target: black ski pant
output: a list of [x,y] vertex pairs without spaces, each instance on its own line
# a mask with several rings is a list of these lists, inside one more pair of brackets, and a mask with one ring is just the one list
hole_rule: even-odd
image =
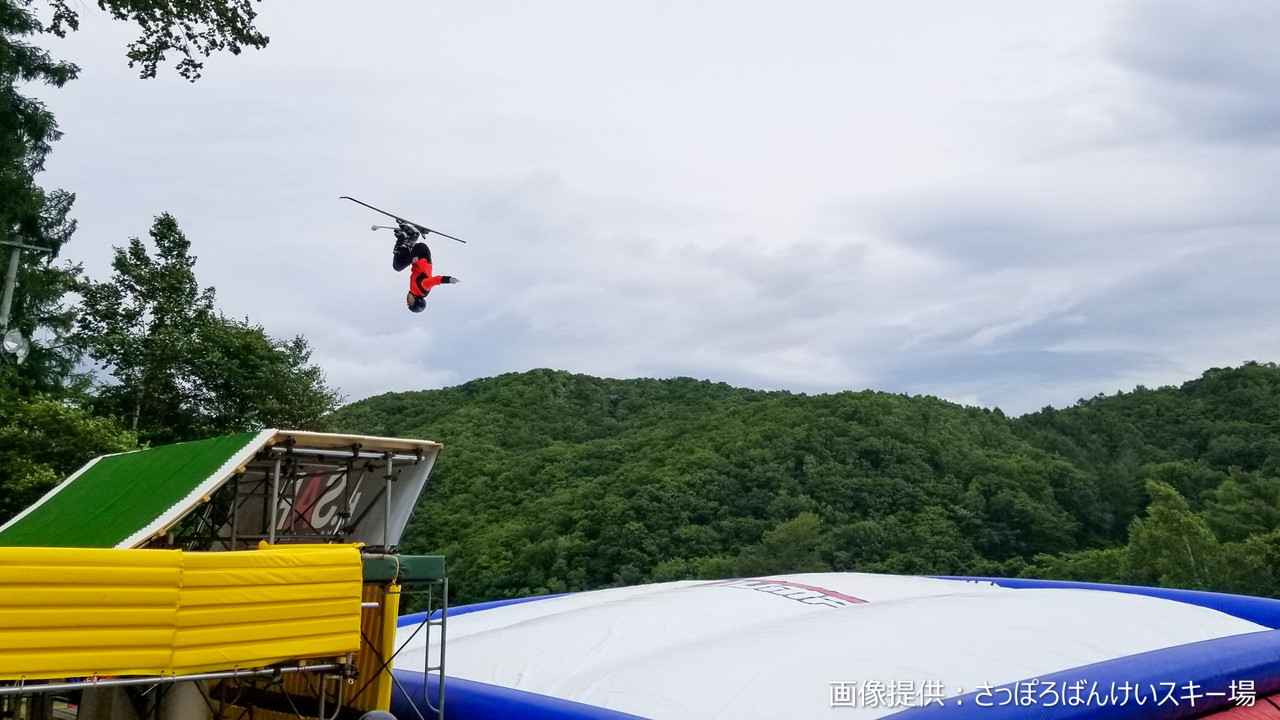
[[425,259],[428,263],[432,262],[431,255],[429,248],[424,242],[418,242],[410,249],[402,247],[396,247],[393,257],[393,268],[398,272],[408,267],[415,260],[419,258]]

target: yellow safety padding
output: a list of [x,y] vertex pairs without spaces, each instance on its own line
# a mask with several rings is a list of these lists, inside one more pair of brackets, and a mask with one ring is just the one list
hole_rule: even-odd
[[159,567],[180,568],[180,550],[153,550],[124,554],[112,549],[39,547],[13,548],[0,552],[0,567],[36,567],[44,565],[71,568],[90,568],[109,567],[122,569],[127,568],[154,568]]
[[[172,567],[115,567],[111,566],[75,567],[45,566],[25,567],[23,573],[23,583],[33,585],[64,585],[71,581],[77,586],[84,587],[98,586],[119,587],[128,586],[137,587],[174,586],[182,572],[182,568],[176,565]],[[175,553],[179,551],[152,551],[155,552]]]
[[[179,551],[46,548],[0,548],[0,679],[43,678],[154,673],[167,666],[171,656],[171,642],[177,619],[182,560]],[[108,581],[113,575],[121,579],[117,585]],[[82,573],[91,580],[87,584],[80,580]]]
[[[292,658],[341,656],[346,653],[333,651],[335,647],[343,646],[350,640],[346,632],[330,635],[319,635],[303,638],[294,637],[274,640],[258,641],[241,646],[225,644],[206,647],[193,647],[174,651],[172,663],[174,672],[178,675],[222,669],[260,667]],[[246,662],[245,658],[259,657],[274,659]]]
[[103,629],[79,627],[59,632],[44,628],[33,630],[4,630],[3,640],[6,647],[11,649],[24,648],[40,648],[52,650],[87,648],[129,647],[131,652],[151,648],[165,648],[171,644],[173,633],[170,627],[127,626]]
[[[217,606],[232,604],[283,603],[301,602],[327,596],[342,586],[335,583],[321,583],[306,585],[265,583],[260,585],[250,585],[238,587],[228,585],[216,588],[199,588],[182,591],[181,597],[185,607]],[[337,584],[338,588],[325,588]]]
[[248,552],[186,553],[177,551],[34,548],[0,548],[0,680],[129,675],[181,674],[226,669],[260,667],[295,658],[340,656],[359,649],[360,639],[361,562],[357,545],[281,545]]
[[[87,610],[116,606],[126,608],[136,608],[142,606],[161,607],[176,610],[178,586],[143,588],[135,586],[123,586],[115,588],[105,588],[98,586],[83,587],[11,585],[3,580],[8,573],[5,568],[0,568],[0,615],[7,613],[10,609],[28,607],[45,608],[56,606],[65,609],[78,607]],[[5,623],[0,618],[0,628]],[[134,552],[153,552],[138,550]]]
[[329,617],[348,612],[350,608],[350,601],[346,599],[299,601],[286,604],[228,604],[224,606],[185,607],[177,620],[179,628],[216,626],[227,612],[237,612],[241,609],[252,609],[258,621],[265,622],[279,622],[308,618]]
[[[156,675],[156,668],[166,667],[173,655],[170,647],[157,649],[131,649],[124,656],[119,649],[87,648],[74,652],[52,652],[47,649],[32,650],[18,650],[4,649],[2,653],[6,663],[23,671],[0,674],[0,678],[12,680],[101,676]],[[109,668],[109,670],[85,673],[84,668]]]
[[[167,627],[173,624],[176,613],[175,605],[164,607],[105,607],[96,609],[93,613],[93,627],[100,629],[119,627],[135,628],[140,625],[147,627]],[[38,629],[50,630],[69,629],[74,626],[68,624],[68,612],[74,612],[79,608],[62,605],[59,612],[50,612],[49,607],[10,609],[0,609],[3,619],[0,623],[6,630],[5,639],[11,630]]]
[[229,568],[221,568],[213,570],[185,569],[183,575],[183,588],[190,590],[200,588],[219,588],[229,586],[258,585],[287,585],[297,582],[300,571],[304,573],[308,584],[331,582],[344,583],[350,579],[348,568],[328,566],[322,567],[302,566],[294,568],[251,568],[240,570]]

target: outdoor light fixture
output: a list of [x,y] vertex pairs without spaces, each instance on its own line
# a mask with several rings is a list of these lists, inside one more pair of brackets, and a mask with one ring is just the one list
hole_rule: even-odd
[[30,350],[29,343],[16,328],[7,330],[10,324],[10,312],[14,289],[17,283],[17,272],[22,250],[28,250],[45,253],[51,253],[49,249],[17,242],[0,240],[0,245],[9,246],[11,250],[2,289],[0,289],[0,332],[4,333],[0,343],[1,355],[14,357],[17,364],[23,364]]
[[4,334],[3,339],[0,343],[2,346],[4,354],[13,356],[18,364],[22,364],[29,353],[30,347],[29,342],[24,338],[19,330],[13,329]]

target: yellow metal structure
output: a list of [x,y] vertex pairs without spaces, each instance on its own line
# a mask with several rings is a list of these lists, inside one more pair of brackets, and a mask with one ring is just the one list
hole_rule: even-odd
[[378,651],[386,659],[381,668],[379,689],[375,707],[379,709],[390,708],[391,695],[393,680],[391,676],[391,660],[396,650],[396,635],[401,585],[391,585],[388,589],[382,609],[381,626],[381,634]]
[[0,547],[0,680],[133,675],[179,675],[216,670],[257,668],[294,658],[337,657],[360,649],[362,571],[357,545],[279,545],[253,551],[190,553],[174,550],[137,550]]

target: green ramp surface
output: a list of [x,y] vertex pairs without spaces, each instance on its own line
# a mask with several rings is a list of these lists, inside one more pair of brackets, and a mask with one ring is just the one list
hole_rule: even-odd
[[0,546],[25,546],[103,548],[132,547],[171,523],[229,477],[238,465],[248,460],[265,440],[258,431],[177,444],[100,457],[86,465],[32,506],[0,528]]

